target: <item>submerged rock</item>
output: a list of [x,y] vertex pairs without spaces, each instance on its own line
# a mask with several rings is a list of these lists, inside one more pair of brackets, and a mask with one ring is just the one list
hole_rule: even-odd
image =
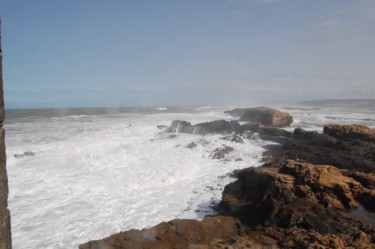
[[186,148],[192,149],[198,146],[197,145],[197,144],[193,142],[189,143],[186,147]]
[[234,152],[234,148],[229,146],[224,146],[220,148],[216,148],[213,152],[211,156],[214,159],[224,159],[226,155],[232,152],[233,150]]

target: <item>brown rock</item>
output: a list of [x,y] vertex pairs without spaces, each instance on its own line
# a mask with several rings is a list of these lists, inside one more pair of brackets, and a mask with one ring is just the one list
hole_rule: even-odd
[[161,249],[204,248],[212,248],[211,244],[217,244],[222,241],[225,241],[238,235],[241,233],[241,227],[240,223],[237,219],[230,217],[219,216],[217,217],[209,217],[200,222],[196,220],[173,220],[169,222],[164,222],[150,229],[136,230],[131,230],[113,235],[105,239],[97,241],[92,241],[82,245],[78,248],[85,249],[103,248],[114,249],[120,248],[123,249],[143,249],[150,248]]
[[272,224],[285,229],[295,227],[306,229],[313,229],[323,235],[333,233],[337,230],[342,231],[343,236],[358,230],[355,222],[352,222],[348,216],[342,212],[357,208],[356,200],[361,201],[363,194],[368,197],[369,191],[358,182],[349,177],[343,176],[337,168],[325,165],[315,165],[295,162],[290,160],[281,165],[270,165],[257,168],[251,168],[241,171],[238,175],[238,180],[226,186],[223,192],[222,202],[219,206],[228,214],[237,217],[244,223],[251,226]]

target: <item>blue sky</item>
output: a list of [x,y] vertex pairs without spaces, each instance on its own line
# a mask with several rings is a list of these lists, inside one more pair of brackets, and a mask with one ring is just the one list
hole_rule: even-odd
[[330,98],[375,98],[375,1],[371,0],[157,0],[63,0],[1,0],[0,13],[2,17],[2,37],[5,101],[8,108],[31,107],[163,106],[184,105],[243,106],[279,101]]

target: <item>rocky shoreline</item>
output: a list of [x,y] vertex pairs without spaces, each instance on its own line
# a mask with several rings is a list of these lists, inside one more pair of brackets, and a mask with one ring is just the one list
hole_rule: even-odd
[[[297,127],[292,133],[279,128],[289,124],[292,120],[290,114],[262,108],[232,110],[229,114],[246,118],[249,123],[241,124],[236,121],[229,121],[222,120],[194,125],[184,121],[175,121],[165,131],[201,134],[219,133],[239,141],[256,133],[263,139],[277,142],[277,145],[269,145],[264,155],[264,165],[257,168],[252,167],[234,172],[237,180],[225,187],[220,204],[216,208],[220,216],[207,217],[203,221],[189,220],[175,220],[161,223],[153,228],[122,232],[101,240],[88,242],[80,246],[80,249],[151,248],[189,248],[193,249],[214,248],[368,248],[375,248],[375,219],[373,215],[375,210],[375,130],[362,125],[325,125],[322,133],[307,131]],[[250,116],[256,116],[252,121]]]

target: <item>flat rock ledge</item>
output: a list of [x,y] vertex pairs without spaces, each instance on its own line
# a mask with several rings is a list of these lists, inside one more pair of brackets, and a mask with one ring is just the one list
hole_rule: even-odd
[[323,134],[298,128],[293,132],[288,132],[275,128],[269,128],[249,125],[249,130],[254,130],[267,139],[280,143],[270,146],[265,154],[265,164],[257,168],[252,167],[234,172],[237,180],[227,185],[222,193],[222,200],[217,207],[218,216],[206,217],[203,221],[191,220],[172,220],[147,229],[122,232],[101,240],[91,241],[80,246],[80,249],[144,249],[149,248],[178,249],[183,248],[192,249],[223,248],[232,249],[255,248],[334,248],[338,249],[351,248],[367,249],[375,247],[375,143],[373,139],[374,129],[357,125],[346,126],[328,125],[324,127]]

